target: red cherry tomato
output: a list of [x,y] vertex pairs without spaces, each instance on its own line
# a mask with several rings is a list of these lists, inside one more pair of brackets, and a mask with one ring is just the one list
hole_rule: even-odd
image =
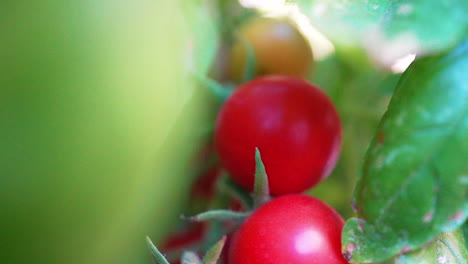
[[274,264],[283,263],[306,264],[347,264],[341,253],[341,233],[344,223],[340,215],[332,208],[323,202],[313,197],[301,194],[291,194],[274,199],[259,208],[244,222],[234,236],[229,249],[229,264]]
[[255,167],[255,147],[259,148],[268,175],[271,194],[276,195],[301,192],[315,185],[328,176],[335,164],[340,151],[341,141],[341,126],[338,114],[329,98],[318,88],[302,79],[286,76],[267,76],[257,78],[243,85],[230,96],[222,107],[217,120],[215,135],[216,148],[223,165],[236,182],[249,190],[253,187]]

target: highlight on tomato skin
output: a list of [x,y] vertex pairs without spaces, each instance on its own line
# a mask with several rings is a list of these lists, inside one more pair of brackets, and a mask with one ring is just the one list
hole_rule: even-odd
[[341,136],[342,130],[339,116],[333,104],[323,91],[305,80],[291,76],[271,75],[257,78],[240,86],[227,100],[221,109],[217,121],[215,131],[215,146],[222,164],[234,181],[248,190],[252,190],[254,181],[255,163],[255,148],[259,148],[269,179],[269,185],[271,194],[276,196],[285,194],[302,192],[316,185],[328,176],[336,164],[341,147]]
[[273,264],[284,263],[307,264],[348,264],[341,254],[341,234],[344,224],[343,218],[330,206],[316,198],[301,194],[290,194],[273,199],[256,210],[241,226],[233,237],[228,250],[229,264]]
[[255,76],[260,76],[272,74],[279,74],[300,77],[306,77],[308,73],[313,65],[313,54],[310,45],[306,39],[289,18],[255,17],[242,24],[237,33],[237,39],[232,46],[229,57],[228,64],[230,78],[234,81],[243,81],[244,73],[247,66],[247,50],[246,45],[250,45],[255,56]]

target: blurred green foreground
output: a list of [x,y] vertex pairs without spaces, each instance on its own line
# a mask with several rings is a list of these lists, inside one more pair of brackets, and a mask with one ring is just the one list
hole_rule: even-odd
[[[201,72],[205,66],[187,51],[193,49],[192,29],[190,20],[199,18],[190,15],[196,6],[180,8],[180,3],[172,0],[154,1],[133,0],[107,1],[69,1],[49,0],[11,1],[0,2],[0,264],[30,263],[41,264],[149,263],[149,254],[146,250],[145,239],[146,234],[158,240],[173,220],[182,201],[181,193],[189,186],[188,159],[199,141],[199,129],[195,126],[208,117],[206,107],[199,104],[206,100],[201,92],[193,92],[194,84],[189,81],[187,73],[195,63]],[[214,38],[212,34],[203,45],[209,51],[201,54],[206,61],[210,59]],[[206,34],[214,33],[205,27]]]

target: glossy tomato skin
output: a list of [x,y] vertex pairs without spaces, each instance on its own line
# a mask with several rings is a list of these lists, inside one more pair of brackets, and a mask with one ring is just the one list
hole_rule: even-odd
[[255,165],[255,147],[259,148],[268,175],[271,194],[276,195],[301,192],[315,185],[328,176],[337,161],[341,145],[341,126],[339,117],[332,103],[320,89],[302,79],[286,76],[272,76],[257,78],[239,87],[224,104],[218,116],[215,134],[215,140],[216,148],[222,164],[237,183],[249,190],[253,188]]
[[241,26],[237,33],[237,40],[233,45],[230,53],[229,70],[230,78],[235,81],[242,81],[247,64],[247,51],[244,41],[250,44],[255,55],[255,75],[259,76],[271,74],[280,74],[301,77],[305,77],[310,70],[313,64],[313,54],[310,46],[308,42],[302,34],[292,22],[286,18],[254,17]]
[[291,194],[274,199],[257,209],[241,226],[234,236],[229,249],[229,264],[274,264],[283,263],[306,264],[347,264],[341,253],[341,233],[344,223],[342,217],[332,208],[323,202],[313,197],[301,194]]

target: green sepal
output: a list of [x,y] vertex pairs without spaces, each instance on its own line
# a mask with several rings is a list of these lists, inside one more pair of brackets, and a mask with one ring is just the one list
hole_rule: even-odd
[[194,216],[187,217],[183,216],[181,216],[182,219],[195,222],[210,221],[241,221],[248,217],[250,214],[250,212],[237,212],[230,210],[226,210],[220,209],[218,210],[212,210],[201,213]]
[[255,152],[256,169],[255,171],[254,194],[253,192],[254,202],[254,208],[257,208],[267,202],[271,199],[270,195],[269,188],[268,176],[266,172],[265,167],[261,158],[260,150],[256,147]]
[[146,237],[147,244],[150,250],[153,260],[156,264],[170,264],[166,259],[164,256],[157,248],[153,243],[149,237]]
[[226,241],[226,236],[223,236],[220,240],[213,245],[207,252],[204,258],[202,263],[205,264],[216,264],[222,252],[224,245]]

